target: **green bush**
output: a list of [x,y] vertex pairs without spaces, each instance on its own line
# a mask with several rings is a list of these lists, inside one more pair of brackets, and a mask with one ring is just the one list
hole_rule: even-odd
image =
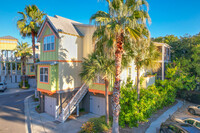
[[153,113],[159,109],[163,108],[163,107],[171,104],[175,102],[176,95],[176,91],[175,90],[167,81],[163,81],[163,82],[159,84],[163,84],[161,85],[156,87],[155,85],[151,86],[150,86],[146,89],[141,89],[140,94],[140,100],[138,103],[137,98],[137,94],[136,87],[128,87],[125,85],[124,84],[121,88],[121,97],[120,101],[121,109],[119,120],[119,122],[120,126],[125,127],[125,125],[129,125],[127,126],[131,127],[135,126],[136,127],[138,126],[138,122],[147,122],[150,117],[152,114]]
[[[88,119],[90,120],[82,125],[80,133],[100,133],[108,131],[111,127],[111,123],[110,121],[109,124],[108,126],[105,121],[105,116],[102,116],[98,118],[94,118]],[[113,120],[110,119],[111,122]]]
[[[29,86],[27,79],[25,82],[25,86],[28,90],[30,88],[30,84]],[[23,84],[23,81],[19,82],[19,88],[22,88]]]

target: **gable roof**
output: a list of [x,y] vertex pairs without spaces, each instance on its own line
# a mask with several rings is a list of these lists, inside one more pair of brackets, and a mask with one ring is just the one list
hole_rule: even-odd
[[84,36],[78,29],[76,26],[77,25],[88,26],[90,25],[86,25],[79,22],[68,19],[60,16],[56,15],[53,17],[47,15],[45,20],[40,29],[37,36],[39,37],[42,31],[43,27],[44,27],[46,22],[49,23],[51,28],[58,34],[59,32],[63,32],[65,33],[74,35],[79,36]]
[[8,39],[17,40],[19,40],[11,36],[2,36],[4,37],[0,37],[0,39]]

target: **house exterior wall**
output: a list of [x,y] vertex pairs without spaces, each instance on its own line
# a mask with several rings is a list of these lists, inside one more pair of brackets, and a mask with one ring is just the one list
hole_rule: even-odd
[[[120,76],[122,77],[120,77],[123,82],[126,82],[128,78],[128,69],[131,68],[131,79],[133,82],[133,84],[136,84],[137,74],[136,66],[135,65],[133,60],[129,65],[129,66],[122,70],[121,75]],[[140,71],[140,76],[142,76],[145,72],[144,68],[143,70],[142,68]]]
[[58,55],[58,59],[61,61],[82,61],[83,53],[83,37],[80,37],[67,34],[61,33],[59,33],[60,39]]
[[94,43],[92,38],[93,36],[93,34],[96,28],[92,26],[84,26],[78,25],[77,27],[82,34],[84,35],[83,42],[83,57],[86,58],[88,57],[88,54],[92,53],[94,49]]
[[79,75],[79,74],[81,71],[81,62],[59,62],[59,87],[60,91],[72,91],[77,88],[81,87],[82,84],[81,79]]
[[35,72],[31,72],[31,66],[33,66],[33,64],[26,64],[26,75],[29,76],[35,76]]
[[[59,88],[58,80],[57,76],[58,78],[58,65],[38,65],[37,74],[38,72],[37,79],[38,79],[37,86],[38,90],[46,90],[46,92],[53,93],[53,92],[56,93],[54,92],[59,91],[58,87]],[[40,82],[40,68],[42,67],[48,67],[48,83],[46,83]]]
[[41,42],[40,47],[40,61],[54,61],[58,60],[58,51],[59,39],[55,37],[55,50],[53,51],[43,51],[44,47],[44,37],[49,35],[53,35],[53,33],[49,27],[48,26],[47,24],[46,27],[45,27],[43,32],[45,33],[43,35],[40,44]]

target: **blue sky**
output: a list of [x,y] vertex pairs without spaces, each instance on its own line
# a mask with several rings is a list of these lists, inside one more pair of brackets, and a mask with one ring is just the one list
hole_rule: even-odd
[[[22,39],[16,26],[16,23],[19,18],[18,11],[23,11],[26,5],[35,4],[42,10],[46,13],[51,16],[58,15],[84,23],[88,24],[90,16],[99,10],[107,10],[106,2],[103,0],[89,0],[85,1],[81,0],[34,0],[5,0],[1,2],[0,15],[0,36],[10,35],[17,38],[21,41],[26,41],[31,42],[30,39]],[[191,35],[196,34],[200,32],[200,9],[199,11],[200,0],[190,0],[192,1],[184,0],[147,0],[149,4],[150,8],[149,12],[152,22],[149,26],[150,31],[152,37],[164,36],[168,34],[168,35],[173,34],[177,36],[182,36],[187,33]]]

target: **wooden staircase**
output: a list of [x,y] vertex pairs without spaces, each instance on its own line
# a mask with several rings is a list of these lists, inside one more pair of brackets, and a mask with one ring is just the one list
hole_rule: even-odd
[[59,111],[60,107],[58,106],[56,106],[55,117],[55,119],[63,123],[64,123],[74,110],[77,108],[79,109],[79,104],[88,91],[88,86],[85,84],[84,83],[81,87],[72,98],[69,102],[65,108],[62,108],[62,112],[60,114]]

